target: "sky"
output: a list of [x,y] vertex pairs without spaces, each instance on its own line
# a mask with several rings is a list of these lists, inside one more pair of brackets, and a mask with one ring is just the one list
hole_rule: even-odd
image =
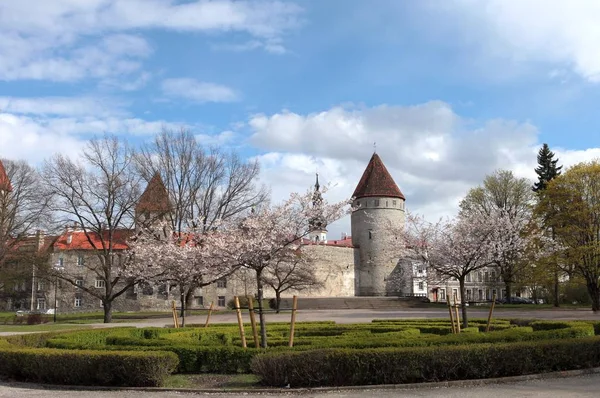
[[[326,199],[335,201],[349,198],[375,148],[407,199],[407,209],[431,219],[455,215],[460,198],[497,169],[510,169],[519,177],[535,179],[536,154],[542,143],[548,143],[565,166],[600,157],[600,50],[600,3],[596,0],[405,0],[189,1],[165,0],[0,0],[0,158],[24,159],[36,165],[56,153],[76,154],[89,138],[107,133],[118,135],[138,146],[163,128],[190,128],[201,143],[234,149],[249,159],[258,159],[262,166],[260,179],[271,188],[273,200],[278,201],[294,191],[304,192],[314,181],[315,171],[331,186]],[[349,230],[348,216],[330,227],[330,240]]]

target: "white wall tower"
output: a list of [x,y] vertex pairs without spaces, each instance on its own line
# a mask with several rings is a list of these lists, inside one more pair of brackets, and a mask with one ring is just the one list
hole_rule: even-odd
[[391,276],[398,263],[398,258],[392,258],[391,245],[398,245],[390,232],[390,228],[397,228],[402,226],[405,220],[405,198],[378,155],[374,152],[353,194],[353,204],[354,210],[351,217],[352,242],[355,248],[355,296],[382,296],[398,294],[396,284],[391,281]]

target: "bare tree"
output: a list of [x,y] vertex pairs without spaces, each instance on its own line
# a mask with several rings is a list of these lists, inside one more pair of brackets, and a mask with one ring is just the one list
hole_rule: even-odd
[[317,277],[315,270],[314,263],[310,257],[301,251],[301,249],[287,248],[276,255],[276,258],[270,262],[269,266],[264,270],[263,279],[264,284],[272,288],[275,293],[275,300],[276,312],[279,313],[281,302],[281,294],[290,290],[301,291],[311,288],[320,288],[324,285]]
[[[168,216],[174,233],[180,234],[190,227],[197,231],[205,232],[215,228],[218,223],[231,220],[243,215],[252,208],[260,205],[268,200],[268,191],[263,187],[256,186],[256,181],[260,171],[258,161],[244,161],[236,152],[226,152],[216,147],[206,148],[201,145],[191,131],[182,128],[178,131],[163,129],[155,138],[153,142],[142,147],[136,155],[136,167],[147,181],[157,173],[161,176],[169,194],[172,210]],[[186,301],[190,301],[197,284],[179,288],[186,291]]]
[[170,216],[173,231],[179,232],[184,230],[190,220],[201,220],[202,225],[192,226],[207,231],[217,223],[243,214],[252,208],[266,201],[269,195],[264,187],[258,187],[255,183],[260,171],[258,161],[244,161],[236,152],[225,152],[219,148],[204,148],[189,130],[183,129],[176,131],[164,129],[155,137],[153,142],[142,147],[136,156],[136,166],[144,178],[148,181],[154,174],[159,173],[168,191],[173,210]]
[[126,258],[121,253],[127,248],[126,243],[134,223],[134,208],[140,195],[140,180],[132,166],[133,159],[132,152],[128,145],[114,136],[106,136],[100,139],[94,139],[89,142],[81,154],[81,161],[77,162],[65,156],[57,155],[45,163],[43,174],[47,189],[56,199],[54,204],[55,210],[62,213],[66,222],[77,222],[84,234],[87,242],[94,253],[97,261],[86,261],[85,266],[96,278],[104,282],[104,289],[77,285],[77,273],[68,269],[57,273],[58,277],[101,300],[104,311],[104,323],[111,322],[113,301],[124,293],[138,281],[134,278],[126,278],[121,274]]
[[[0,276],[0,289],[4,289],[6,281],[10,283],[22,280],[26,275],[31,276],[31,266],[40,266],[43,262],[37,260],[38,249],[33,250],[34,258],[30,250],[15,250],[22,247],[26,240],[35,230],[51,228],[52,216],[50,209],[51,196],[44,193],[41,189],[41,180],[38,172],[24,161],[14,161],[3,159],[0,162]],[[28,266],[26,270],[21,266],[26,262]],[[18,263],[22,265],[18,267],[10,266]]]

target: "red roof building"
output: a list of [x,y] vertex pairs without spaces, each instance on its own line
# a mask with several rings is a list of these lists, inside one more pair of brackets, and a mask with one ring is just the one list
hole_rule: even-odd
[[11,192],[13,188],[7,174],[3,164],[1,160],[0,161],[0,191],[4,191]]
[[[53,245],[54,250],[103,250],[103,243],[107,248],[109,241],[108,237],[109,231],[104,232],[104,244],[101,240],[99,234],[92,232],[85,233],[83,230],[73,230],[69,229],[57,238]],[[128,239],[134,235],[135,231],[131,229],[120,229],[114,231],[113,250],[125,250],[129,248],[127,244]]]
[[379,156],[375,152],[369,162],[352,196],[356,199],[367,197],[386,197],[399,198],[405,201],[405,197],[393,179]]

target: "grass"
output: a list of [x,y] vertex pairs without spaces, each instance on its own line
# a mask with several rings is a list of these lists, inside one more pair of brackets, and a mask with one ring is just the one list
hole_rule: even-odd
[[59,324],[47,323],[49,324],[29,325],[0,325],[0,332],[43,332],[47,331],[70,330],[77,330],[87,328],[89,327],[84,325],[79,325]]
[[252,374],[235,374],[231,375],[219,374],[176,374],[170,376],[166,381],[163,387],[170,388],[213,389],[224,389],[222,390],[242,388],[247,389],[262,387],[259,384],[260,379],[256,376]]

